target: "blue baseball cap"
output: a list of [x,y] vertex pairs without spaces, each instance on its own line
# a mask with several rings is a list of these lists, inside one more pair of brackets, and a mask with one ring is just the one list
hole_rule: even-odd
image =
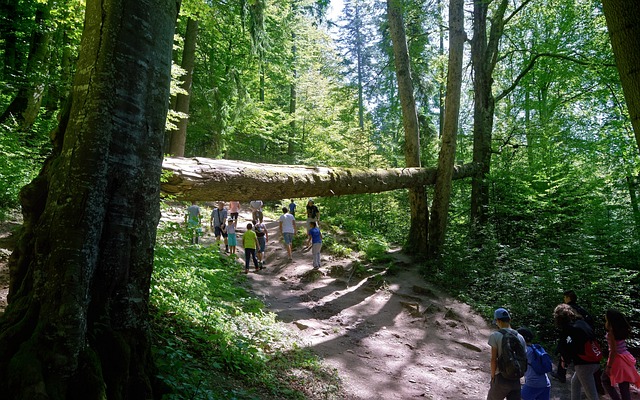
[[504,308],[499,308],[495,310],[494,315],[494,321],[492,322],[496,323],[497,320],[511,319],[509,312]]

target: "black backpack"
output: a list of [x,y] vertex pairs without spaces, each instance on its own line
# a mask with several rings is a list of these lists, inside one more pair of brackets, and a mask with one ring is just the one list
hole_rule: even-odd
[[526,350],[517,336],[513,331],[505,329],[500,329],[499,332],[502,333],[501,353],[497,361],[499,371],[505,379],[516,380],[524,376],[527,369],[527,361]]

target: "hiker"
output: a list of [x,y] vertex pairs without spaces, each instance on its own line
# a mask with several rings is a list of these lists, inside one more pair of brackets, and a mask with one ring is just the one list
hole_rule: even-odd
[[229,204],[229,216],[237,221],[239,215],[239,211],[241,207],[239,202],[237,201],[230,201]]
[[290,201],[288,208],[289,206],[289,211],[295,218],[295,211],[297,206],[294,201],[295,200],[291,199],[291,203]]
[[252,223],[248,223],[246,232],[243,235],[243,245],[245,253],[245,274],[248,274],[249,270],[250,261],[253,260],[255,271],[258,273],[259,269],[258,261],[256,255],[256,250],[257,238],[256,234],[253,230],[253,226]]
[[[586,322],[590,325],[593,330],[594,327],[594,323],[593,319],[589,313],[582,307],[577,304],[577,294],[572,290],[565,290],[563,293],[563,302],[571,306],[578,315]],[[551,376],[559,381],[559,382],[564,383],[566,382],[566,370],[565,363],[560,356],[560,359],[556,371],[551,373]],[[559,353],[556,347],[556,354]],[[597,386],[599,382],[597,378]]]
[[253,221],[254,225],[254,229],[257,236],[257,244],[258,242],[257,251],[257,257],[258,261],[259,269],[264,269],[265,254],[266,246],[266,242],[269,240],[267,226],[263,223],[263,219],[261,216],[258,221]]
[[220,243],[220,239],[222,236],[225,246],[225,253],[229,252],[227,236],[227,233],[223,232],[222,227],[227,219],[227,210],[223,201],[219,201],[216,207],[212,210],[211,214],[210,223],[210,228],[214,231],[214,235],[217,243]]
[[[588,400],[598,400],[599,397],[594,374],[599,371],[602,355],[597,344],[593,330],[577,313],[569,304],[561,303],[554,310],[554,323],[561,332],[559,337],[558,348],[564,363],[574,363],[574,373],[571,379],[571,400],[580,400],[583,388]],[[587,354],[589,349],[591,353]]]
[[322,235],[318,227],[316,222],[312,221],[310,223],[311,228],[308,233],[308,242],[307,244],[312,246],[313,263],[313,269],[319,269],[320,267],[321,254],[320,254],[322,246]]
[[229,218],[227,222],[227,226],[226,230],[227,236],[227,242],[229,247],[230,255],[234,256],[236,254],[237,244],[237,239],[236,228],[237,220],[233,219],[234,218]]
[[489,336],[488,343],[491,347],[491,379],[490,388],[487,395],[487,400],[517,400],[521,399],[521,388],[520,377],[523,376],[527,366],[526,355],[526,344],[524,338],[515,330],[511,326],[511,318],[509,312],[504,308],[497,308],[494,313],[494,323],[500,329],[494,332]]
[[288,212],[287,206],[282,208],[283,215],[280,216],[279,221],[279,231],[283,239],[284,245],[287,252],[289,261],[292,261],[292,246],[293,238],[295,234],[296,230],[296,221],[294,216]]
[[550,400],[550,392],[551,384],[546,372],[550,372],[552,367],[551,358],[541,346],[533,343],[534,335],[532,331],[524,326],[517,329],[517,330],[525,340],[526,344],[526,350],[528,367],[525,373],[525,382],[522,386],[521,393],[522,400]]
[[319,219],[319,215],[320,215],[318,207],[315,205],[314,200],[310,198],[306,206],[307,220],[306,219],[307,227],[307,232],[310,228],[310,222],[315,221],[317,226],[318,225]]
[[257,221],[261,221],[263,217],[262,206],[263,208],[263,201],[261,200],[254,200],[250,202],[250,207],[252,211],[252,221],[257,222]]
[[630,387],[630,383],[640,388],[640,375],[635,368],[636,360],[631,353],[627,350],[626,341],[631,332],[631,327],[624,315],[620,312],[614,309],[610,309],[606,311],[605,320],[606,337],[609,349],[609,354],[602,381],[612,400],[631,400]]
[[199,237],[202,233],[201,223],[202,217],[201,210],[199,206],[197,206],[196,202],[192,200],[191,206],[187,207],[187,212],[185,218],[189,232],[191,233],[191,244],[199,244]]

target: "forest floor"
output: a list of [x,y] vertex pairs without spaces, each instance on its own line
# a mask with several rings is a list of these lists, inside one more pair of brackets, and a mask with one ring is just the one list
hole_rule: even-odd
[[[343,389],[340,398],[349,400],[364,399],[404,400],[413,398],[471,400],[485,400],[489,384],[490,349],[487,339],[492,329],[486,321],[466,304],[461,303],[424,280],[408,257],[398,251],[392,251],[395,274],[385,267],[370,266],[366,277],[355,274],[356,257],[339,258],[326,254],[322,254],[322,268],[313,271],[311,250],[305,248],[294,251],[293,260],[289,261],[281,242],[276,220],[265,219],[269,234],[265,270],[248,274],[248,286],[285,325],[330,366],[336,369],[341,378]],[[17,220],[0,224],[0,312],[5,308],[8,289],[8,257],[15,244],[13,233],[21,222]],[[552,380],[552,400],[570,400],[570,384]],[[243,232],[250,213],[240,213],[239,232]],[[202,245],[215,245],[210,233],[202,238]],[[238,248],[239,274],[243,269],[243,250]]]

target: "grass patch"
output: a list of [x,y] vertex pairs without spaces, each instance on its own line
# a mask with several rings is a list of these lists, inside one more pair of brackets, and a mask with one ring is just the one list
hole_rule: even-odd
[[209,248],[185,245],[185,233],[177,225],[167,224],[160,228],[155,253],[155,264],[152,278],[151,309],[154,357],[159,370],[158,377],[170,391],[162,398],[169,399],[289,399],[336,398],[340,388],[338,379],[333,372],[325,369],[315,355],[299,346],[285,328],[276,321],[275,314],[265,311],[263,303],[248,292],[244,285],[246,277],[240,274],[238,266],[229,258]]

